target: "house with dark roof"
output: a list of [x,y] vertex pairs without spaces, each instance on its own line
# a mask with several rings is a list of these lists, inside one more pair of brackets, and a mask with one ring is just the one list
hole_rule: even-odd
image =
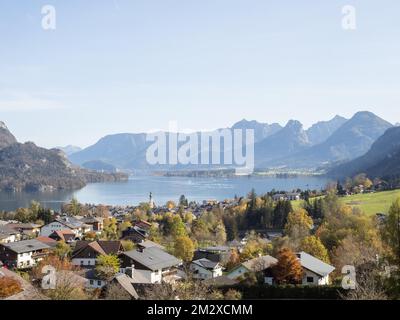
[[335,269],[334,267],[324,262],[305,252],[300,252],[296,254],[300,261],[301,265],[303,269],[303,275],[302,284],[308,286],[313,286],[330,285],[330,275]]
[[97,260],[100,255],[111,255],[109,254],[117,255],[123,251],[121,241],[99,241],[77,241],[77,242],[71,257],[73,264],[77,266],[88,267],[95,267]]
[[206,258],[202,258],[202,259],[192,261],[190,265],[190,269],[193,274],[193,277],[196,279],[204,280],[216,278],[222,276],[223,272],[223,268],[221,264],[219,262],[215,262],[207,259]]
[[8,229],[12,229],[19,233],[20,237],[20,239],[27,240],[30,238],[39,236],[41,226],[37,224],[31,223],[11,223],[6,225]]
[[71,243],[75,241],[76,236],[74,232],[73,231],[69,229],[64,229],[66,230],[57,230],[55,231],[51,234],[48,237],[56,241],[63,241],[67,243]]
[[35,239],[31,240],[27,240],[21,241],[5,244],[0,244],[0,259],[7,267],[12,268],[24,269],[33,267],[40,261],[49,254],[51,247],[46,244]]
[[122,239],[131,241],[135,243],[139,243],[143,242],[149,237],[149,233],[147,230],[143,229],[136,225],[128,228],[122,232]]
[[173,278],[172,276],[177,273],[177,267],[181,264],[181,260],[180,260],[161,249],[158,247],[155,246],[147,248],[141,248],[120,254],[121,270],[125,273],[130,272],[133,274],[133,278],[140,279],[141,283],[147,283],[149,284],[160,283],[164,281],[168,278]]

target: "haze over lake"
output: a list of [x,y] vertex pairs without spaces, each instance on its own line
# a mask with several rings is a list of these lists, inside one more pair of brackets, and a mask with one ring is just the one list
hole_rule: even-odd
[[303,189],[320,189],[325,187],[328,182],[327,177],[317,176],[302,176],[290,178],[261,177],[213,178],[162,177],[158,176],[139,176],[132,177],[126,182],[99,183],[89,184],[85,187],[76,191],[61,191],[41,193],[20,193],[0,192],[0,210],[14,210],[20,207],[27,207],[33,199],[41,202],[43,206],[59,210],[62,203],[70,201],[74,196],[82,203],[104,204],[111,205],[134,205],[148,201],[149,192],[152,192],[156,205],[164,205],[169,199],[177,202],[182,193],[191,201],[200,201],[211,199],[221,200],[232,198],[236,195],[241,196],[246,195],[253,187],[259,194],[268,192],[272,189],[290,191],[298,188]]

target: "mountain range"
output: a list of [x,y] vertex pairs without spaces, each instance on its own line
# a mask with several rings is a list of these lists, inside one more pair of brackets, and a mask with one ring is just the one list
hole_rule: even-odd
[[71,163],[63,152],[58,149],[53,149],[49,150],[36,146],[33,142],[19,143],[5,125],[2,121],[0,124],[0,190],[19,191],[39,191],[61,189],[74,189],[83,187],[87,183],[91,182],[112,181],[128,178],[125,174],[104,174],[83,169]]
[[396,126],[387,130],[383,135],[374,142],[370,150],[364,155],[344,164],[338,166],[332,169],[328,173],[328,175],[341,178],[348,177],[352,177],[360,173],[365,173],[372,178],[387,178],[400,175],[400,127]]
[[[331,120],[318,122],[306,130],[299,121],[291,120],[283,127],[276,123],[270,124],[253,121],[241,120],[228,129],[253,129],[255,136],[255,166],[259,169],[283,168],[290,169],[326,169],[343,162],[352,160],[366,153],[377,139],[385,133],[393,125],[370,112],[364,111],[356,113],[351,119],[346,119],[340,116],[336,116]],[[158,170],[190,169],[194,166],[149,166],[145,157],[147,148],[153,143],[146,141],[146,133],[123,133],[103,137],[94,145],[70,155],[69,159],[74,163],[80,165],[90,162],[97,161],[124,170]],[[201,169],[212,169],[212,165]]]

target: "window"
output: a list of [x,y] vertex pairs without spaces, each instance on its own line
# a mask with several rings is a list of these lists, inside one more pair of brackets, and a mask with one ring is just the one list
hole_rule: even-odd
[[102,282],[100,280],[98,281],[97,282],[98,286],[101,286]]
[[80,263],[82,265],[84,265],[84,261],[82,259]]
[[312,277],[307,277],[307,283],[313,283],[314,282],[314,278]]
[[93,285],[94,284],[94,280],[90,280],[90,284]]

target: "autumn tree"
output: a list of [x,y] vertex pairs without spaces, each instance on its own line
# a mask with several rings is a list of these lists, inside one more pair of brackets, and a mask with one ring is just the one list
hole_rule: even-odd
[[240,255],[237,249],[232,249],[229,256],[229,260],[227,261],[226,268],[228,270],[230,270],[236,267],[241,263],[240,259]]
[[300,262],[297,256],[288,248],[284,248],[278,253],[277,257],[278,263],[272,267],[272,270],[275,281],[279,284],[296,284],[301,283],[303,275],[303,270]]
[[96,265],[95,270],[96,270],[96,274],[102,279],[106,280],[110,280],[119,272],[120,268],[120,262],[117,256],[111,254],[109,255],[102,255],[98,256]]
[[289,213],[285,227],[285,234],[289,236],[292,241],[299,241],[310,234],[310,232],[313,226],[313,222],[312,218],[308,215],[307,211],[303,209],[298,209],[290,213]]
[[0,277],[0,298],[6,298],[14,295],[22,291],[22,289],[21,285],[19,281],[11,277],[9,277],[3,276],[5,277]]
[[56,246],[54,250],[54,254],[63,259],[67,258],[70,254],[71,252],[72,251],[70,246],[63,241],[59,241]]
[[300,246],[300,250],[305,252],[317,258],[326,263],[330,263],[329,254],[327,250],[323,244],[320,240],[320,239],[315,236],[308,236],[301,241]]
[[385,242],[391,249],[394,259],[399,266],[400,264],[400,197],[391,205],[388,215],[384,224],[382,235]]
[[118,240],[119,238],[117,220],[114,218],[104,219],[104,224],[102,234],[102,238],[106,240]]
[[176,238],[174,246],[174,255],[182,260],[187,263],[191,262],[193,258],[195,249],[195,246],[192,240],[187,236],[183,236]]

